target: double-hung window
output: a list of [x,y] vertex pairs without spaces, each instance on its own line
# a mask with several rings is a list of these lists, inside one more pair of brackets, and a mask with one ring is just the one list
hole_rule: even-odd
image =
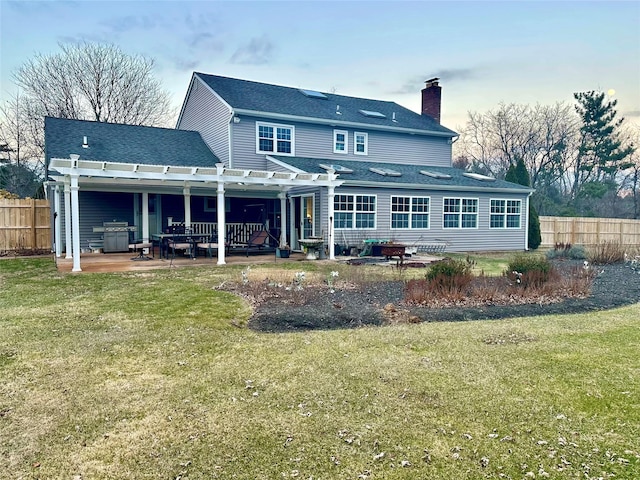
[[343,195],[337,194],[334,198],[334,227],[338,229],[371,229],[375,228],[376,206],[376,195]]
[[271,124],[256,122],[256,153],[273,153],[285,155],[294,155],[294,126]]
[[521,200],[512,200],[492,199],[490,202],[490,228],[520,228],[521,222]]
[[478,199],[466,198],[443,198],[443,228],[477,228],[478,224]]
[[429,224],[430,202],[430,197],[409,197],[391,196],[391,229],[429,229]]
[[334,130],[334,153],[338,153],[347,154],[348,152],[348,132],[343,130]]
[[368,155],[368,134],[361,132],[354,132],[354,154],[359,155]]

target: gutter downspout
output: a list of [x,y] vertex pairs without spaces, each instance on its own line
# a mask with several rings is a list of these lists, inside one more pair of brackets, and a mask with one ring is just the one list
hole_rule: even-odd
[[524,251],[528,251],[529,250],[528,246],[529,226],[529,222],[530,200],[531,195],[532,197],[533,192],[529,192],[526,202],[525,225]]

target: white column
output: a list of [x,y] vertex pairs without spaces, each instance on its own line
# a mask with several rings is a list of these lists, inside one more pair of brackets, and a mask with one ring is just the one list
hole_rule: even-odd
[[335,194],[334,190],[334,186],[328,186],[328,193],[327,197],[328,201],[328,233],[329,255],[329,260],[335,260],[334,221],[334,198]]
[[291,216],[291,220],[289,223],[290,239],[290,243],[291,241],[290,247],[292,250],[298,246],[294,245],[295,233],[295,217],[296,213],[294,209],[295,205],[293,197],[289,197],[289,205]]
[[287,192],[283,191],[278,194],[280,200],[281,220],[280,237],[279,242],[282,247],[287,243],[286,238],[287,217],[286,202],[286,193]]
[[73,265],[72,272],[81,272],[80,261],[80,249],[79,218],[78,177],[77,175],[71,175],[71,184],[70,188],[71,192],[71,213],[72,233],[73,249],[72,247],[73,257]]
[[149,200],[147,191],[141,194],[142,208],[142,241],[146,244],[149,240]]
[[226,264],[225,257],[226,223],[225,193],[224,183],[220,181],[217,186],[217,203],[216,207],[217,213],[217,232],[218,254],[218,259],[217,264],[222,265]]
[[65,177],[64,192],[65,221],[65,259],[72,259],[72,247],[71,224],[71,209],[70,182],[68,177]]
[[184,211],[185,215],[184,219],[185,223],[185,229],[191,229],[191,202],[190,187],[186,186],[183,190],[184,200]]
[[56,184],[54,188],[54,230],[55,254],[57,258],[61,256],[62,241],[61,228],[61,220],[60,216],[61,212],[61,204],[60,185]]

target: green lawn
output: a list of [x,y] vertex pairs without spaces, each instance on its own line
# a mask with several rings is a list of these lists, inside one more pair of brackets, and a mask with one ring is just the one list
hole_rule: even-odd
[[[563,316],[460,323],[435,323],[285,334],[260,334],[245,328],[251,309],[243,300],[213,289],[224,281],[241,279],[239,267],[209,267],[120,274],[58,274],[50,259],[0,260],[0,473],[1,478],[121,479],[126,478],[350,479],[607,478],[640,479],[640,304],[611,311]],[[253,267],[251,276],[293,275],[295,271],[276,271],[271,267]],[[335,267],[296,263],[322,279]],[[341,279],[354,275],[341,265]]]

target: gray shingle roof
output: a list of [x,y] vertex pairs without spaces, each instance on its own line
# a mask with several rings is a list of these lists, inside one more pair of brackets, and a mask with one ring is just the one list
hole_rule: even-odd
[[[309,97],[296,88],[268,84],[195,72],[194,75],[201,79],[228,103],[232,108],[258,112],[262,112],[333,121],[337,124],[345,122],[398,129],[420,130],[450,136],[457,136],[455,132],[439,124],[431,117],[414,112],[394,102],[352,97],[322,92],[326,99]],[[384,113],[386,118],[376,118],[363,115],[360,110]],[[341,115],[336,114],[338,105]]]
[[[69,154],[79,154],[81,159],[88,160],[161,165],[204,167],[212,167],[220,161],[207,146],[198,132],[154,127],[129,125],[47,117],[45,117],[45,130],[46,158],[69,158]],[[90,148],[82,148],[83,139],[86,135]]]
[[[533,190],[528,187],[498,179],[491,181],[478,180],[464,175],[464,171],[453,167],[440,167],[420,165],[406,165],[394,163],[387,163],[343,160],[337,161],[298,157],[269,156],[309,173],[326,173],[326,169],[319,165],[338,165],[351,169],[352,173],[339,174],[339,179],[345,181],[344,186],[366,182],[377,182],[381,184],[388,184],[389,188],[393,188],[395,184],[408,184],[431,188],[446,187],[444,188],[476,189],[496,190],[500,189],[521,190],[524,194]],[[370,168],[387,169],[400,173],[400,176],[385,176],[371,171]],[[452,176],[450,179],[442,179],[420,174],[420,170]]]

